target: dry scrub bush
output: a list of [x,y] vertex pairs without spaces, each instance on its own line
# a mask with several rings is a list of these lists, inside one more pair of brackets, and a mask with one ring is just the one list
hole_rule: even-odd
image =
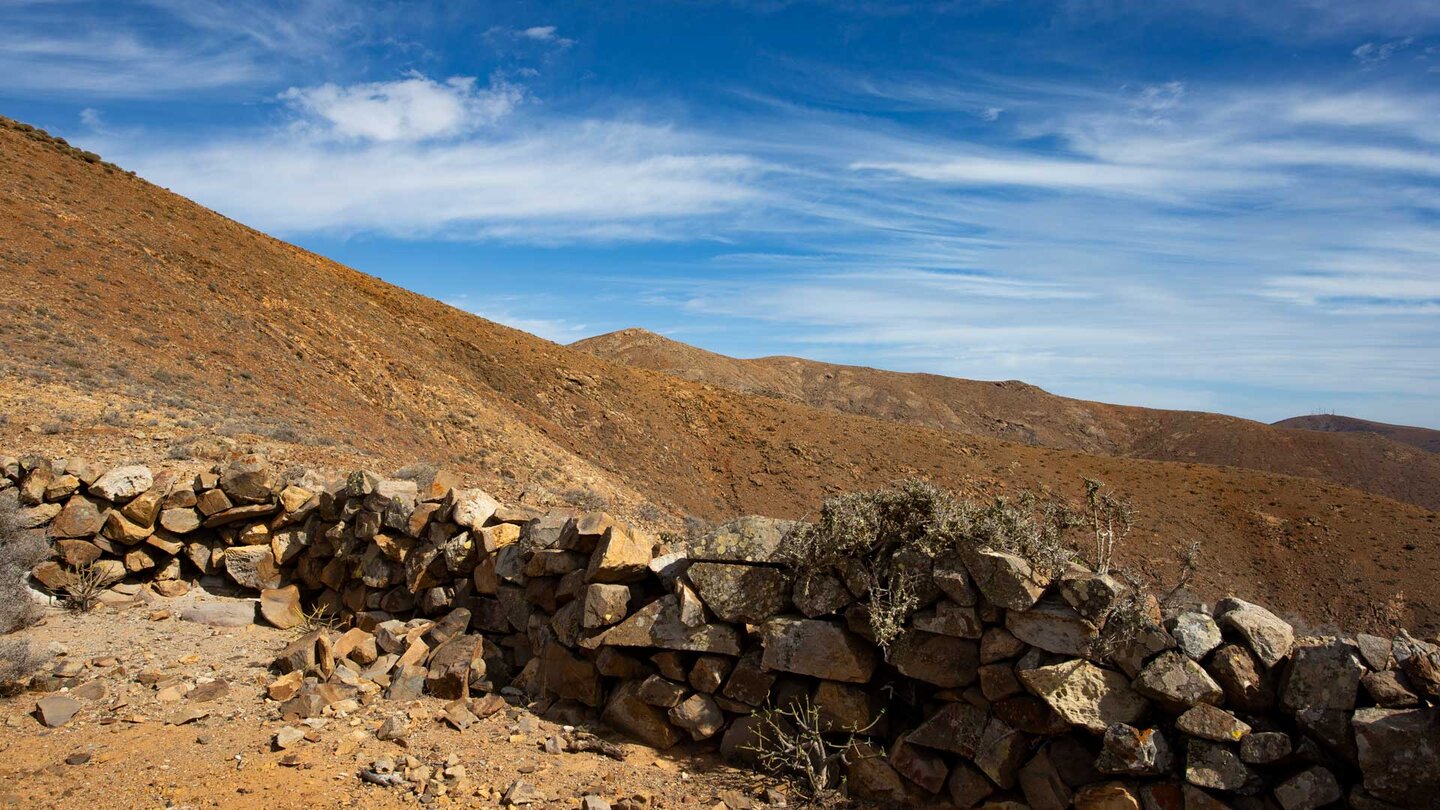
[[[31,598],[25,581],[33,567],[48,557],[48,547],[36,533],[20,529],[17,513],[17,502],[12,492],[0,493],[0,634],[8,634],[34,623],[40,617],[41,609]],[[9,694],[22,688],[30,675],[44,663],[44,657],[25,639],[0,637],[0,694]]]
[[827,497],[816,522],[798,524],[783,540],[778,556],[798,571],[823,573],[857,564],[868,580],[869,623],[877,644],[886,650],[919,605],[934,559],[948,552],[981,547],[1021,555],[1046,576],[1060,572],[1075,556],[1065,541],[1066,530],[1078,524],[1075,510],[1055,499],[1043,500],[1027,492],[1014,499],[998,498],[988,503],[972,502],[925,481],[910,479],[884,489]]
[[64,604],[70,609],[79,612],[88,612],[98,604],[100,596],[116,579],[108,569],[91,565],[83,565],[68,572],[67,579],[63,589],[65,593]]
[[782,707],[767,707],[755,713],[758,723],[754,732],[755,739],[744,747],[754,754],[761,770],[786,780],[799,795],[811,802],[823,806],[841,804],[845,795],[843,773],[846,757],[858,737],[868,732],[875,724],[853,731],[841,741],[826,737],[827,728],[817,706],[806,698]]
[[38,532],[21,529],[18,517],[18,502],[11,493],[2,493],[0,497],[0,634],[10,633],[34,623],[40,617],[41,609],[31,597],[26,581],[32,569],[49,556],[49,548]]

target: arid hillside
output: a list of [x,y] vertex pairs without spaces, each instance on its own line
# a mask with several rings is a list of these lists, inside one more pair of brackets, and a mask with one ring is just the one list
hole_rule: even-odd
[[1294,417],[1274,423],[1277,427],[1327,432],[1352,434],[1357,433],[1374,434],[1433,453],[1440,453],[1440,430],[1411,426],[1389,424],[1340,415],[1326,415],[1322,414]]
[[1161,410],[1068,399],[1019,381],[990,382],[831,364],[790,357],[737,359],[696,348],[641,329],[628,329],[583,340],[572,345],[604,358],[697,381],[828,409],[1045,447],[1116,456],[1223,465],[1322,479],[1440,510],[1440,458],[1414,439],[1427,432],[1440,447],[1440,434],[1413,428],[1340,433],[1286,429],[1308,427],[1291,420],[1276,426],[1212,413]]
[[[227,442],[268,443],[273,456],[310,464],[396,466],[422,458],[449,464],[508,499],[577,490],[643,519],[690,513],[713,519],[747,511],[794,517],[810,512],[825,494],[920,475],[966,493],[994,495],[1030,487],[1077,496],[1086,474],[1132,496],[1141,517],[1121,556],[1146,571],[1173,571],[1178,549],[1197,539],[1204,545],[1205,567],[1197,586],[1210,595],[1233,590],[1317,622],[1342,621],[1361,628],[1390,597],[1405,593],[1418,626],[1435,627],[1440,616],[1432,585],[1440,575],[1440,515],[1421,507],[1320,480],[1211,465],[1092,455],[852,414],[629,367],[489,322],[268,237],[18,124],[0,125],[0,367],[0,447],[111,460],[218,452]],[[1032,420],[1023,407],[999,407],[1019,424]]]

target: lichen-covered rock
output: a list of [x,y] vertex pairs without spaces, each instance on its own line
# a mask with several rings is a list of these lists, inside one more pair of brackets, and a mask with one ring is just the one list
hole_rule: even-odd
[[1087,661],[1075,660],[1058,664],[1021,671],[1018,676],[1027,689],[1043,701],[1057,714],[1067,722],[1095,733],[1103,733],[1115,723],[1134,724],[1144,717],[1148,709],[1147,702],[1131,688],[1130,681],[1121,673],[1099,667]]
[[1188,746],[1185,768],[1185,778],[1190,784],[1200,787],[1229,792],[1238,792],[1253,784],[1255,775],[1232,748],[1223,745],[1200,740],[1192,740]]
[[1178,652],[1168,652],[1160,655],[1143,670],[1133,683],[1135,691],[1174,712],[1181,712],[1200,703],[1219,704],[1224,697],[1220,687],[1200,665]]
[[778,568],[740,564],[702,562],[694,562],[687,571],[687,576],[705,605],[722,621],[757,625],[784,611],[790,605],[790,577]]
[[783,538],[797,525],[791,521],[752,515],[741,517],[716,527],[688,544],[686,551],[689,558],[698,561],[760,563],[780,563],[779,555]]
[[1173,754],[1162,733],[1156,729],[1140,729],[1124,723],[1115,723],[1105,730],[1101,753],[1094,763],[1100,773],[1136,776],[1154,776],[1166,774],[1173,765]]
[[1035,604],[1044,593],[1050,580],[1033,569],[1029,562],[1020,556],[986,549],[975,549],[964,552],[963,559],[972,581],[978,589],[991,603],[1009,610],[1025,611]]
[[1176,721],[1176,729],[1190,736],[1213,741],[1232,743],[1239,741],[1251,732],[1251,726],[1237,718],[1229,712],[1208,704],[1201,703],[1184,712]]
[[1305,709],[1350,710],[1354,708],[1360,681],[1365,672],[1355,647],[1348,643],[1334,638],[1305,640],[1293,647],[1284,683],[1279,696],[1281,708],[1293,713]]
[[1182,613],[1167,623],[1167,628],[1182,653],[1194,660],[1199,661],[1222,644],[1222,635],[1218,625],[1209,614],[1190,611]]
[[1283,732],[1256,732],[1245,735],[1240,741],[1239,751],[1242,761],[1248,764],[1267,765],[1280,761],[1292,753],[1293,745],[1289,735]]
[[1107,573],[1103,574],[1089,571],[1072,571],[1063,575],[1059,582],[1058,590],[1065,602],[1081,616],[1097,626],[1102,623],[1128,588],[1119,579]]
[[874,648],[835,622],[821,620],[778,617],[765,623],[761,631],[763,642],[762,666],[770,670],[800,674],[834,681],[862,683],[869,680],[879,662]]
[[1432,707],[1401,710],[1362,708],[1353,713],[1353,727],[1365,790],[1382,800],[1404,807],[1428,807],[1440,793],[1440,709]]
[[1275,788],[1274,795],[1282,810],[1314,810],[1340,801],[1343,797],[1343,793],[1337,780],[1332,772],[1320,766],[1314,766],[1287,779]]

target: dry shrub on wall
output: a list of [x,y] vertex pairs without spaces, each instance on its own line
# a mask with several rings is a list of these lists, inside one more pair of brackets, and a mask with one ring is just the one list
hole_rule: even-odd
[[947,552],[982,547],[1024,556],[1036,569],[1053,576],[1076,557],[1065,536],[1068,530],[1081,524],[1081,514],[1064,502],[1024,493],[1014,498],[999,498],[987,503],[967,500],[924,480],[908,479],[883,489],[827,497],[815,522],[798,524],[782,541],[780,558],[801,572],[827,572],[856,564],[868,578],[870,627],[878,645],[884,650],[896,638],[919,605],[934,559]]

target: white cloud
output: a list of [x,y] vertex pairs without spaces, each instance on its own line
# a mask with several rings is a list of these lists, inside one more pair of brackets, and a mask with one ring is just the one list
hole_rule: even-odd
[[341,138],[377,141],[413,141],[457,136],[495,122],[509,114],[525,98],[522,89],[497,78],[484,88],[477,87],[475,77],[452,77],[441,83],[418,74],[400,80],[344,86],[329,84],[306,88],[292,88],[281,94],[281,98],[303,113],[326,134]]
[[546,41],[555,39],[556,30],[556,26],[536,26],[525,29],[521,31],[521,35],[527,38],[537,40]]
[[1405,38],[1382,43],[1366,42],[1353,49],[1352,56],[1359,61],[1368,65],[1374,65],[1388,60],[1396,54],[1410,46],[1414,41],[1414,37]]
[[416,118],[384,119],[384,124],[337,116],[354,138],[339,142],[294,129],[206,142],[159,142],[138,137],[91,144],[147,177],[260,228],[279,233],[370,231],[394,235],[551,242],[647,240],[713,234],[705,219],[758,201],[760,194],[753,183],[765,167],[749,157],[712,151],[706,144],[666,127],[598,120],[505,121],[506,127],[479,135],[428,141],[419,135],[449,133],[452,117],[439,113],[421,123]]

